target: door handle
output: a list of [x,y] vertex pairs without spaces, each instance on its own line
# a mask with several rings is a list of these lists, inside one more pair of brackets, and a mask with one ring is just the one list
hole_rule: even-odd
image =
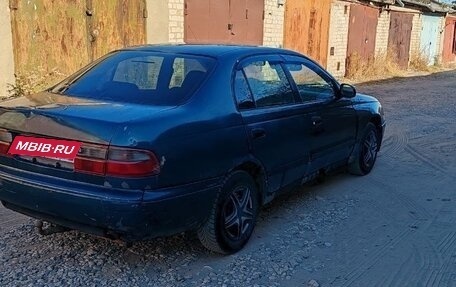
[[319,116],[313,116],[311,119],[312,123],[312,127],[314,135],[315,134],[319,134],[323,132],[324,130],[323,125],[323,121],[321,117]]
[[323,123],[322,118],[319,116],[314,116],[310,119],[312,120],[312,125],[315,127],[321,126]]
[[258,139],[262,138],[266,136],[266,130],[262,128],[255,128],[251,130],[251,137],[254,139]]

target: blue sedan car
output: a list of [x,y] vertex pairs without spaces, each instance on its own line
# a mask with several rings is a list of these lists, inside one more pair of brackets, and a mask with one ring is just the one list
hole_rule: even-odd
[[374,97],[358,94],[352,86],[338,83],[332,76],[312,60],[293,51],[261,47],[202,45],[158,46],[133,47],[112,52],[44,92],[4,102],[0,106],[0,199],[5,207],[49,223],[64,230],[72,229],[129,242],[174,234],[185,231],[196,231],[203,245],[211,250],[226,254],[240,250],[250,239],[261,206],[271,201],[279,192],[310,180],[333,169],[346,166],[352,174],[367,175],[373,167],[381,144],[385,125],[381,104]]

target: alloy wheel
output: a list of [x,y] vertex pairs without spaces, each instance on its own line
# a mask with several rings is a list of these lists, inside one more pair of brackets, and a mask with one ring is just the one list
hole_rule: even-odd
[[364,166],[369,168],[370,167],[374,164],[376,158],[378,147],[378,142],[377,137],[374,131],[370,131],[365,140],[363,144],[363,154],[362,152],[363,162]]
[[254,222],[254,208],[252,198],[252,193],[249,187],[239,187],[234,190],[226,201],[223,208],[223,216],[225,232],[231,240],[241,240],[244,236],[250,232],[249,230]]

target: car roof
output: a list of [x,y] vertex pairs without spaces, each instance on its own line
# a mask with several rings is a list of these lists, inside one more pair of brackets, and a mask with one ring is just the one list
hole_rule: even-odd
[[145,45],[130,47],[121,50],[151,51],[166,53],[187,54],[203,56],[208,56],[216,58],[220,58],[226,56],[237,56],[241,57],[249,55],[268,53],[274,54],[278,53],[282,53],[297,55],[301,55],[296,52],[284,49],[259,46],[226,45],[217,45],[213,44],[209,45],[183,44],[176,44],[172,45],[166,44],[168,45]]

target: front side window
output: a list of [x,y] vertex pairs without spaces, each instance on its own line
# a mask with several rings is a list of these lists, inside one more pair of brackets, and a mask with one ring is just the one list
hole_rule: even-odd
[[215,64],[215,60],[210,58],[175,54],[170,54],[142,51],[119,51],[108,56],[87,70],[74,75],[52,88],[50,92],[76,97],[98,100],[106,100],[119,102],[159,105],[176,105],[187,99],[201,84]]
[[287,105],[295,103],[293,93],[284,71],[279,63],[272,63],[268,61],[258,61],[246,65],[243,69],[248,83],[251,90],[257,107],[265,107]]
[[331,83],[326,80],[315,71],[309,67],[301,63],[295,64],[290,63],[285,65],[289,71],[298,89],[301,98],[303,102],[320,101],[324,101],[332,99],[335,95],[333,87]]

